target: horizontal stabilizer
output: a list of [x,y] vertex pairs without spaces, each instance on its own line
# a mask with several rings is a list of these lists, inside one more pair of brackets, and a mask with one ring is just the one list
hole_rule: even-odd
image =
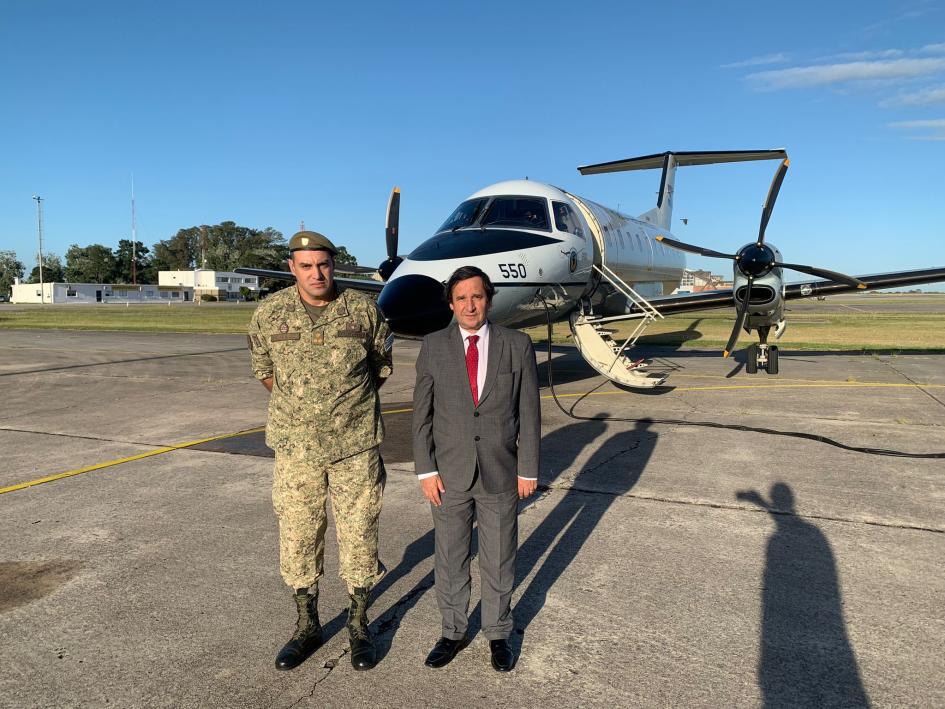
[[777,159],[787,159],[787,152],[783,149],[774,149],[770,150],[740,151],[678,152],[669,151],[662,153],[577,167],[582,175],[588,175],[637,170],[663,168],[666,156],[670,154],[674,156],[676,166],[704,165],[719,163]]

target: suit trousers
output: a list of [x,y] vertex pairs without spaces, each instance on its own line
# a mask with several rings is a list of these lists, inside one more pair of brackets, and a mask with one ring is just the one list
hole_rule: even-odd
[[473,519],[477,522],[482,611],[482,632],[488,640],[507,639],[512,631],[511,599],[515,576],[515,564],[518,542],[517,513],[518,487],[506,492],[492,494],[484,491],[478,472],[470,490],[459,491],[448,488],[441,495],[441,506],[432,506],[435,535],[435,581],[437,601],[442,618],[442,636],[454,640],[466,637],[471,586],[470,568]]

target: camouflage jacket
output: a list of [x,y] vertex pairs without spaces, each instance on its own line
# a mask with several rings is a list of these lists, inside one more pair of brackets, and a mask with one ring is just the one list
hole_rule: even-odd
[[353,455],[380,444],[384,434],[378,391],[379,382],[392,374],[392,336],[389,328],[371,298],[354,290],[339,288],[339,296],[328,305],[314,325],[305,309],[295,285],[269,296],[254,312],[248,334],[253,373],[258,380],[273,378],[266,430],[266,444],[277,451],[288,454],[301,452],[317,463],[330,463]]

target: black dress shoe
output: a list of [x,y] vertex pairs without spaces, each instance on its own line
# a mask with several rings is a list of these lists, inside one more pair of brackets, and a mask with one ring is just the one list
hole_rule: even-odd
[[441,637],[430,652],[427,657],[424,664],[429,667],[434,668],[440,668],[448,664],[456,655],[463,646],[465,642],[465,638],[454,640],[445,637]]
[[490,641],[491,661],[493,667],[496,671],[503,672],[508,672],[513,669],[515,662],[514,654],[507,640],[503,639]]

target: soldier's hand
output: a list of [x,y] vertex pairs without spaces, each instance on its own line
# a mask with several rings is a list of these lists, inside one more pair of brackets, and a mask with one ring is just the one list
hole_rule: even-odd
[[424,495],[433,505],[440,506],[441,502],[440,493],[445,491],[440,475],[434,475],[420,480],[421,489]]
[[534,493],[537,488],[537,480],[529,480],[519,477],[517,478],[518,484],[518,494],[520,499],[525,499]]

